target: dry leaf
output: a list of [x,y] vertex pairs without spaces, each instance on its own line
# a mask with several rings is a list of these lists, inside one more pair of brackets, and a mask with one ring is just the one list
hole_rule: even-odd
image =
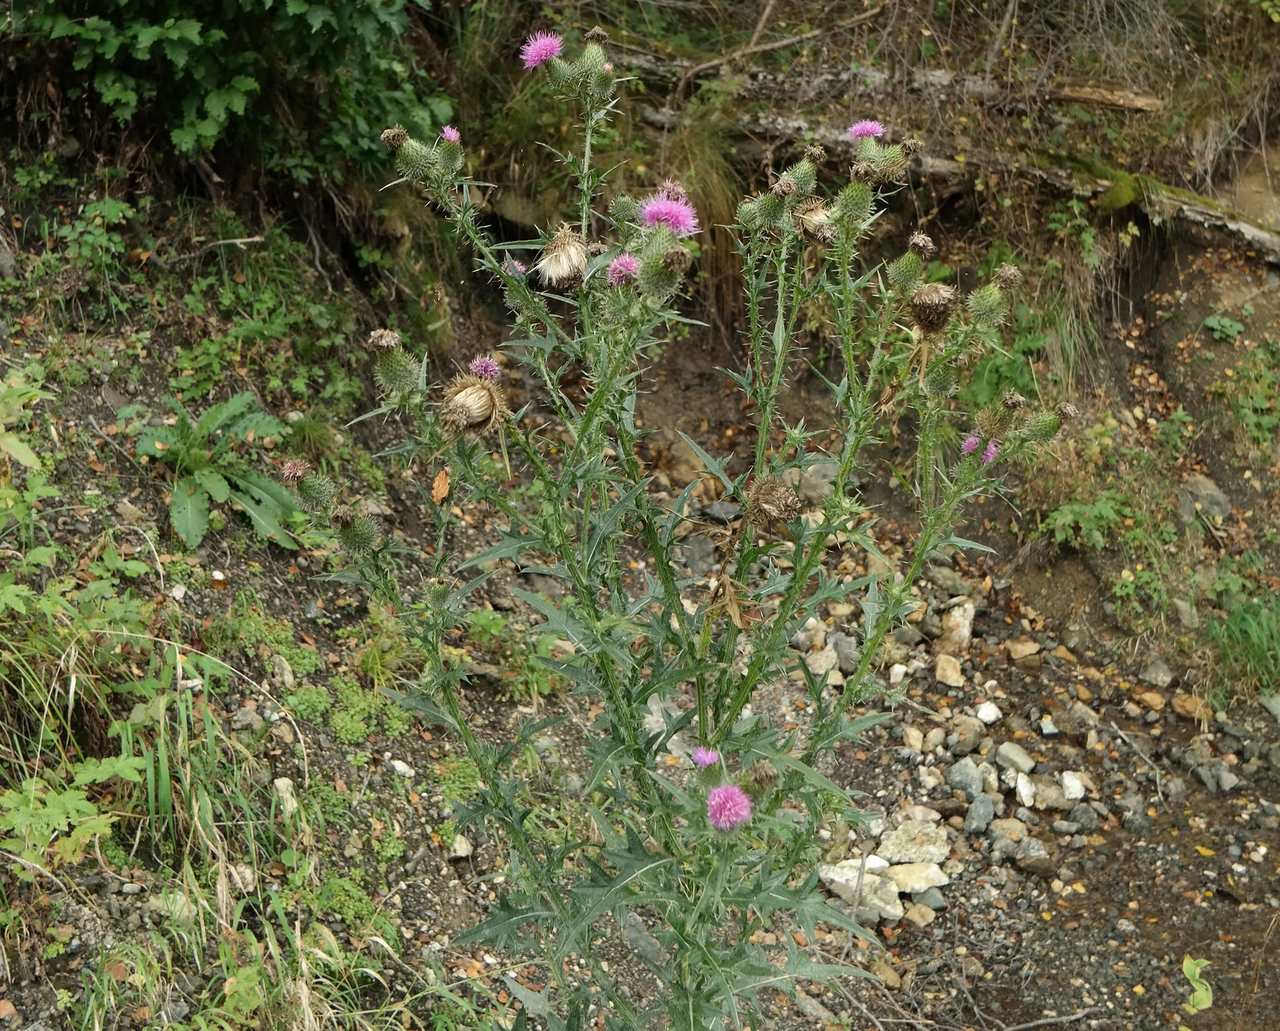
[[17,1010],[13,1003],[5,999],[0,999],[0,1020],[7,1021],[17,1016]]
[[438,472],[433,481],[431,494],[433,502],[438,505],[448,497],[450,487],[449,472],[447,466]]

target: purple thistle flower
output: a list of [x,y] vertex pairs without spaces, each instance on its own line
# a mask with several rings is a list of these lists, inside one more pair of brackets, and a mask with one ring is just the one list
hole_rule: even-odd
[[706,768],[716,764],[719,760],[719,755],[717,751],[703,746],[698,746],[691,752],[691,758],[694,764],[701,768]]
[[995,461],[999,454],[1000,448],[999,442],[993,438],[988,443],[982,455],[982,465],[988,465]]
[[884,135],[885,129],[882,123],[876,120],[860,120],[850,125],[847,131],[848,138],[854,141],[871,138],[878,138]]
[[472,376],[485,380],[495,380],[500,374],[500,367],[496,359],[491,355],[484,355],[473,358],[468,365],[468,370]]
[[507,257],[503,264],[503,270],[510,276],[519,278],[525,276],[528,271],[527,265],[515,258]]
[[970,455],[976,452],[981,443],[980,437],[976,434],[971,434],[963,440],[960,450],[962,454],[966,456]]
[[751,800],[741,788],[734,784],[726,784],[710,789],[707,798],[707,812],[709,821],[714,828],[721,831],[730,831],[750,820],[752,809]]
[[460,133],[457,128],[451,125],[444,125],[441,130],[440,135],[442,139],[449,143],[454,144],[460,143],[461,137]]
[[648,199],[641,205],[641,216],[645,225],[651,227],[659,225],[666,226],[678,237],[686,237],[698,232],[700,228],[697,213],[678,186],[669,183]]
[[563,39],[558,34],[547,32],[536,32],[529,36],[521,48],[520,54],[524,69],[531,70],[561,55],[563,48]]
[[639,261],[634,255],[624,252],[615,257],[608,266],[607,275],[608,283],[612,286],[618,286],[634,279],[639,271]]

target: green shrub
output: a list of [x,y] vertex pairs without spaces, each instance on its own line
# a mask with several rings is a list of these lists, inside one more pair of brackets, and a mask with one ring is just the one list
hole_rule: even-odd
[[219,0],[193,5],[174,0],[34,0],[14,9],[20,79],[24,64],[33,77],[40,65],[53,64],[51,76],[70,98],[88,98],[144,137],[162,130],[178,153],[194,157],[224,144],[242,162],[247,153],[260,153],[270,171],[282,172],[296,180],[340,179],[344,164],[373,166],[376,128],[394,116],[426,133],[451,117],[452,105],[416,72],[408,44],[410,6],[426,6],[419,0],[354,0],[344,3],[303,0]]

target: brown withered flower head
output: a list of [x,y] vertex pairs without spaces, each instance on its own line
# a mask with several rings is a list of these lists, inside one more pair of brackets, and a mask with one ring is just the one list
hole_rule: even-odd
[[468,431],[482,432],[491,430],[497,426],[508,412],[505,396],[496,381],[469,374],[457,376],[446,388],[442,409],[442,419],[449,428],[455,432]]
[[1022,271],[1012,264],[1006,263],[1000,266],[993,277],[997,285],[1004,291],[1012,291],[1021,286],[1024,278]]
[[380,139],[383,144],[393,151],[397,151],[409,138],[408,131],[403,127],[398,125],[385,129],[381,134]]
[[925,261],[930,260],[936,252],[936,246],[930,237],[922,231],[917,230],[910,235],[909,242],[909,247],[917,251]]
[[914,137],[909,137],[902,140],[901,145],[906,154],[913,155],[922,151],[924,147],[923,141]]
[[283,461],[280,465],[280,477],[282,482],[290,487],[299,483],[310,470],[310,464],[303,459],[290,458]]
[[804,234],[816,240],[830,243],[835,237],[835,228],[831,221],[829,211],[820,199],[812,198],[797,206],[794,212],[795,220]]
[[754,484],[749,492],[747,502],[747,516],[749,521],[757,525],[772,526],[789,523],[800,514],[802,507],[800,498],[791,486],[779,479],[765,479]]
[[1015,390],[1008,390],[1002,397],[1001,402],[1005,409],[1011,412],[1017,412],[1023,409],[1027,404],[1027,399]]
[[401,337],[399,333],[393,330],[385,328],[381,328],[371,331],[366,340],[366,346],[373,350],[393,349],[401,345]]
[[941,332],[946,326],[957,303],[957,292],[950,286],[940,283],[929,283],[918,288],[911,297],[910,306],[914,321],[927,336]]
[[826,159],[826,150],[821,145],[815,144],[810,144],[804,148],[804,154],[816,165],[820,164]]

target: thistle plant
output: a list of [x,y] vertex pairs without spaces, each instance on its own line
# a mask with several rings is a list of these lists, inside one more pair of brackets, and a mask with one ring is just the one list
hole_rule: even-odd
[[[410,592],[395,579],[389,540],[343,509],[333,484],[291,469],[310,510],[332,516],[356,574],[397,608],[430,659],[429,673],[404,700],[452,731],[481,772],[482,790],[460,819],[484,824],[508,845],[507,892],[484,923],[456,941],[485,939],[545,968],[546,992],[521,994],[526,1009],[552,1028],[584,1028],[590,1016],[611,1028],[731,1029],[756,1018],[760,993],[852,972],[844,966],[814,963],[796,947],[772,953],[755,944],[763,930],[826,926],[863,935],[850,913],[817,892],[820,830],[857,819],[852,801],[826,773],[835,748],[877,720],[851,714],[884,689],[880,675],[886,637],[914,606],[912,588],[927,561],[947,547],[976,547],[953,533],[967,500],[999,489],[1002,474],[1052,439],[1061,417],[1009,396],[972,418],[954,411],[956,386],[998,338],[1018,276],[1008,269],[966,297],[922,280],[933,243],[920,233],[890,262],[864,267],[859,247],[877,215],[878,193],[903,175],[913,143],[886,143],[878,121],[851,126],[851,179],[829,193],[818,182],[827,157],[811,149],[737,210],[746,317],[744,366],[730,374],[754,413],[754,445],[747,454],[717,457],[686,436],[707,474],[673,496],[659,492],[641,457],[636,387],[681,317],[674,304],[694,258],[687,244],[700,229],[697,211],[677,182],[658,183],[643,197],[616,196],[601,211],[602,179],[592,164],[592,141],[615,108],[615,74],[601,43],[593,39],[571,60],[560,37],[539,33],[520,52],[529,74],[548,75],[581,115],[583,150],[562,157],[579,186],[576,201],[528,266],[491,239],[481,221],[458,132],[425,143],[394,127],[383,134],[403,181],[439,211],[506,299],[513,329],[499,356],[481,358],[443,385],[391,333],[371,338],[384,410],[399,410],[415,428],[403,451],[429,467],[449,465],[450,503],[439,505],[426,586]],[[502,743],[481,739],[468,720],[464,667],[451,643],[476,589],[506,565],[561,581],[560,598],[513,590],[574,653],[547,662],[595,705],[586,793],[594,831],[557,840],[529,833],[527,796],[512,763],[541,723]],[[837,575],[825,560],[832,550],[876,556],[873,519],[853,480],[891,411],[914,425],[919,530],[898,574]],[[783,422],[778,410],[788,375],[801,365],[798,326],[815,309],[831,313],[824,334],[840,368],[830,377],[836,447],[824,453],[815,432]],[[848,599],[861,606],[859,662],[841,686],[811,671],[788,645],[796,630],[831,603]],[[693,578],[678,561],[678,541],[702,491],[736,503],[743,514],[723,544],[717,576]],[[635,950],[663,987],[648,1002],[622,994],[597,956],[596,942],[642,924],[653,947]],[[451,554],[453,511],[493,512],[506,525],[496,546],[462,561]],[[751,708],[760,687],[796,681],[808,699],[801,718],[784,726]],[[818,460],[835,464],[829,498],[809,512],[791,485]],[[512,412],[507,389],[515,365],[536,385],[536,400]],[[521,505],[511,480],[537,483],[541,504]],[[563,961],[572,954],[586,962],[590,978],[570,981]],[[565,390],[568,372],[587,383],[585,392]]]

